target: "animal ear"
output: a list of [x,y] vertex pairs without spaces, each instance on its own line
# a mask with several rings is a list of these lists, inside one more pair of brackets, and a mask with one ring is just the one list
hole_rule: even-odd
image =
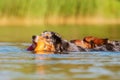
[[61,37],[58,33],[54,32],[51,33],[54,35],[51,35],[55,38],[57,38],[61,39]]
[[62,37],[57,33],[55,33],[56,36],[60,38]]

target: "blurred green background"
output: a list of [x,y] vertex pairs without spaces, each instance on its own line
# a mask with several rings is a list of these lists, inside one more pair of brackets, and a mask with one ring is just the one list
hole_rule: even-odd
[[120,0],[0,0],[0,41],[5,42],[30,42],[31,40],[31,36],[35,34],[40,34],[42,31],[47,30],[58,32],[61,35],[66,39],[70,40],[71,39],[79,39],[84,37],[85,36],[92,36],[109,38],[113,40],[120,40],[120,35],[119,37],[120,31],[120,25],[119,27],[120,21]]
[[8,17],[12,16],[19,17],[41,17],[62,16],[66,17],[73,16],[75,17],[80,16],[97,16],[108,17],[112,17],[119,18],[120,16],[120,0],[0,0],[0,17],[8,16]]

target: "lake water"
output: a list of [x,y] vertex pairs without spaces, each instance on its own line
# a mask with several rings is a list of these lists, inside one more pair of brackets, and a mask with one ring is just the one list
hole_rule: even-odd
[[4,42],[0,43],[0,80],[58,80],[100,80],[111,80],[120,79],[120,52],[79,52],[67,54],[33,54],[32,52],[26,51],[26,47],[27,47],[31,44],[27,43],[2,43]]

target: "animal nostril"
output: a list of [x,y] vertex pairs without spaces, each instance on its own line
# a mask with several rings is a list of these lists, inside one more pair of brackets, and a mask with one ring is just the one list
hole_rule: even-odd
[[32,39],[35,39],[37,37],[34,35],[33,34]]

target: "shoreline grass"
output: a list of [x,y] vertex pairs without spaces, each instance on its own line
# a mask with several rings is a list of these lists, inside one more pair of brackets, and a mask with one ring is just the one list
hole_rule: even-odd
[[34,25],[51,24],[59,24],[57,25],[64,24],[120,24],[120,0],[0,0],[0,25]]
[[107,18],[119,19],[120,17],[120,0],[0,0],[0,18],[5,18],[3,17],[10,18],[8,17],[23,18],[27,18],[25,17],[32,18],[46,18],[44,19],[51,17],[51,18],[55,16],[55,17],[66,18],[64,19],[71,17],[78,18],[79,16],[84,18],[85,17],[97,17],[95,16],[101,17],[106,19]]
[[72,17],[55,17],[41,18],[14,18],[16,17],[9,18],[3,17],[5,18],[0,18],[0,25],[27,25],[25,26],[29,25],[27,26],[32,25],[70,25],[68,24],[73,25],[101,25],[99,24],[104,25],[109,25],[109,24],[113,25],[120,24],[120,19],[108,18],[94,17],[76,17],[78,18]]

